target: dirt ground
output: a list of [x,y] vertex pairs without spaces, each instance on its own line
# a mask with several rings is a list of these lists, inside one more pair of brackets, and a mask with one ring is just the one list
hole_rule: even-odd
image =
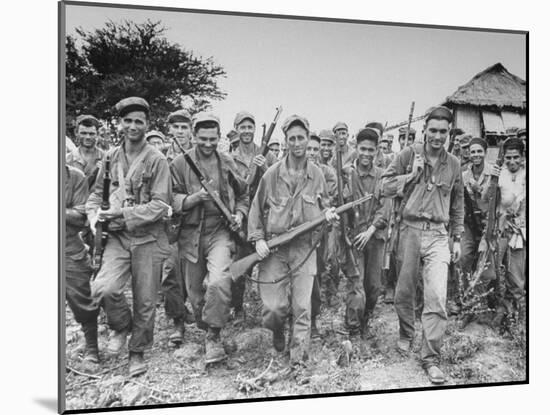
[[[125,406],[253,398],[421,387],[432,386],[419,364],[420,324],[417,320],[417,335],[411,356],[403,357],[394,349],[398,333],[398,320],[392,305],[379,303],[372,320],[368,339],[351,339],[351,344],[346,343],[347,338],[335,332],[342,321],[344,313],[342,300],[339,307],[324,308],[319,319],[321,338],[312,340],[308,365],[297,372],[288,372],[288,355],[274,351],[271,342],[271,333],[261,327],[261,306],[256,285],[248,284],[245,304],[246,320],[239,322],[231,321],[222,333],[229,358],[225,361],[205,368],[204,361],[204,332],[192,325],[187,326],[184,343],[179,349],[169,344],[170,322],[165,317],[163,306],[157,308],[154,347],[144,355],[149,365],[149,372],[136,378],[127,377],[127,349],[116,357],[109,357],[102,353],[106,345],[108,330],[103,318],[100,318],[100,365],[89,366],[80,361],[84,342],[80,328],[67,307],[66,337],[67,341],[66,409],[102,408]],[[497,333],[489,326],[474,322],[462,329],[456,318],[450,318],[444,342],[441,367],[447,377],[446,385],[453,385],[522,381],[526,378],[524,336],[515,332]]]

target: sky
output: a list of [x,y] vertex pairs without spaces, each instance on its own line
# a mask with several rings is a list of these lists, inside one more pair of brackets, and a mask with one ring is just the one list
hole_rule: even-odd
[[[228,76],[219,80],[219,86],[228,96],[222,101],[213,101],[212,111],[220,117],[223,134],[232,128],[235,114],[242,109],[255,114],[257,124],[256,137],[258,142],[261,123],[270,124],[279,105],[284,107],[274,137],[282,138],[280,126],[287,116],[298,113],[308,119],[313,130],[330,129],[338,121],[346,121],[352,134],[372,120],[392,124],[408,119],[411,102],[415,100],[415,115],[420,115],[430,107],[441,103],[461,85],[465,84],[476,74],[499,61],[512,73],[524,79],[526,75],[526,44],[524,35],[516,34],[418,28],[381,25],[326,22],[160,11],[122,9],[69,5],[66,14],[66,33],[75,35],[75,27],[91,30],[102,27],[107,20],[119,21],[126,19],[136,22],[161,21],[168,29],[165,34],[168,40],[204,57],[213,57],[215,62],[225,68]],[[420,130],[418,122],[414,127]]]

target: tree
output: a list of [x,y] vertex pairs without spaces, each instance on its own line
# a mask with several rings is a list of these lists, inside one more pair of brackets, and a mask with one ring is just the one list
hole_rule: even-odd
[[130,96],[139,96],[145,98],[151,106],[151,119],[153,128],[162,128],[166,117],[169,113],[182,107],[184,101],[191,104],[187,109],[194,113],[209,108],[212,100],[222,99],[227,95],[218,88],[218,79],[226,75],[224,68],[215,64],[212,58],[198,57],[174,43],[170,43],[164,36],[166,29],[161,23],[148,21],[141,23],[126,21],[119,23],[108,21],[103,28],[87,31],[81,28],[76,29],[79,39],[70,36],[66,37],[66,103],[67,119],[71,120],[81,113],[91,113],[100,118],[110,120],[115,116],[113,107],[120,99]]

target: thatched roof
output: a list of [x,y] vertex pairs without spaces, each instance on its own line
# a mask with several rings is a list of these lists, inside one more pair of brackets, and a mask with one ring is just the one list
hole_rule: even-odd
[[510,73],[500,62],[475,75],[468,83],[459,87],[457,91],[446,99],[445,104],[449,106],[466,105],[485,107],[495,106],[499,108],[508,107],[520,109],[525,109],[526,95],[526,82],[517,76]]

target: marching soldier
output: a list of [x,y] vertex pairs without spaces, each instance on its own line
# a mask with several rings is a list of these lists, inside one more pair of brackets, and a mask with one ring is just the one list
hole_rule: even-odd
[[79,231],[84,227],[86,221],[85,204],[89,193],[87,180],[81,170],[65,165],[65,220],[66,224],[65,245],[65,264],[66,298],[77,322],[80,323],[85,337],[85,347],[83,360],[93,363],[99,363],[97,332],[97,318],[99,310],[92,300],[90,286],[90,278],[92,274],[91,262],[85,245],[79,235]]
[[230,231],[237,231],[248,212],[248,190],[246,184],[239,174],[236,164],[229,155],[217,152],[216,148],[220,137],[220,122],[214,115],[202,113],[193,119],[194,148],[189,151],[189,156],[204,176],[209,180],[223,202],[233,214],[236,225],[230,228],[209,193],[203,189],[198,178],[183,155],[178,155],[171,165],[174,182],[181,185],[174,188],[173,208],[175,212],[182,212],[184,216],[183,223],[178,242],[179,252],[188,293],[193,309],[197,325],[207,331],[205,342],[206,351],[205,360],[207,364],[223,360],[227,357],[221,340],[220,332],[228,320],[231,303],[231,276],[228,269],[233,260],[236,247]]
[[[419,265],[422,260],[422,275],[424,290],[424,306],[421,319],[423,334],[421,353],[422,366],[433,384],[445,383],[445,376],[439,367],[442,341],[447,322],[446,305],[448,269],[451,260],[457,262],[461,252],[460,241],[463,230],[464,211],[463,202],[463,183],[459,160],[445,151],[444,146],[452,120],[452,112],[445,107],[437,107],[428,114],[425,123],[425,144],[415,143],[399,153],[384,173],[383,190],[387,197],[403,197],[407,195],[409,186],[413,186],[408,198],[401,203],[405,205],[401,215],[397,253],[398,275],[395,299],[395,306],[399,319],[399,337],[397,348],[402,354],[408,354],[414,337],[416,279]],[[447,226],[453,239],[452,258],[450,254]]]
[[[155,310],[159,278],[155,273],[164,259],[168,246],[163,220],[168,214],[171,201],[171,188],[169,168],[165,157],[146,142],[145,136],[149,122],[149,105],[143,98],[131,97],[119,101],[116,106],[124,139],[123,143],[110,151],[111,163],[110,172],[112,180],[109,210],[101,210],[103,183],[103,162],[94,189],[86,203],[86,210],[93,230],[98,219],[108,221],[109,236],[103,254],[103,264],[91,286],[93,299],[102,305],[112,332],[107,349],[110,354],[118,354],[126,343],[127,335],[132,334],[128,343],[129,357],[129,375],[135,376],[146,372],[147,366],[144,360],[144,351],[153,344]],[[132,283],[133,313],[127,303],[124,289],[130,278]]]
[[[345,166],[353,161],[356,157],[356,153],[353,147],[348,143],[349,135],[348,127],[346,123],[339,121],[341,122],[337,122],[333,128],[333,132],[337,141],[338,139],[342,148],[342,166]],[[332,167],[336,168],[336,160],[334,156],[332,163]]]
[[[190,115],[186,110],[183,109],[170,113],[167,119],[168,129],[168,135],[176,138],[184,149],[184,150],[188,150],[192,148],[192,120]],[[170,162],[181,153],[179,148],[175,143],[171,143],[166,153],[166,157],[169,163]]]
[[[292,317],[290,339],[290,362],[292,366],[299,365],[307,359],[309,348],[311,321],[311,299],[313,282],[316,271],[315,241],[319,235],[306,234],[281,247],[271,254],[266,241],[272,237],[320,216],[323,208],[329,206],[323,174],[319,168],[307,160],[306,151],[310,129],[308,121],[301,116],[293,115],[286,119],[282,126],[289,155],[269,168],[261,178],[258,189],[251,206],[248,225],[248,239],[255,244],[256,251],[263,260],[259,265],[260,295],[263,305],[263,326],[273,331],[273,345],[277,351],[282,352],[285,347],[284,325],[289,313]],[[325,211],[326,219],[332,222],[339,219],[333,208]]]
[[334,155],[335,142],[335,138],[334,133],[330,130],[326,129],[319,132],[320,144],[319,163],[325,165],[329,165]]

